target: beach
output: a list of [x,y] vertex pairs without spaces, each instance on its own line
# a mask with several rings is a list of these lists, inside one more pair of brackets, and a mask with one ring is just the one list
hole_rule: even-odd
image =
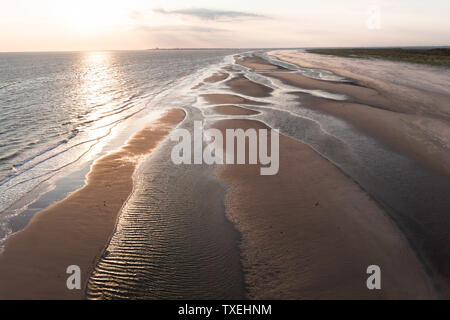
[[[336,167],[307,146],[282,135],[280,145],[280,173],[273,177],[261,177],[256,166],[242,166],[224,165],[218,172],[217,176],[229,186],[226,201],[227,213],[231,221],[237,225],[243,236],[241,246],[248,297],[256,299],[356,299],[412,299],[437,298],[436,284],[402,230],[364,190]],[[354,78],[349,82],[339,82],[319,80],[290,72],[272,72],[284,68],[270,64],[259,58],[236,59],[237,63],[267,76],[275,78],[292,87],[310,90],[321,90],[345,97],[343,101],[324,98],[308,93],[293,92],[303,107],[321,111],[344,120],[361,131],[383,142],[387,147],[403,153],[442,175],[448,176],[448,150],[441,147],[448,139],[448,125],[435,117],[424,117],[435,110],[411,109],[411,105],[398,104],[399,99],[395,94],[380,90]],[[382,292],[371,292],[365,287],[363,266],[370,265],[371,261],[382,267],[392,286],[384,287]],[[226,82],[233,92],[249,97],[265,97],[273,91],[268,88],[240,76]],[[222,130],[233,128],[266,128],[266,124],[251,120],[223,120],[211,125]],[[213,104],[230,104],[230,96],[206,96],[207,101]],[[445,278],[445,267],[435,274],[438,280]],[[238,101],[234,97],[231,101],[254,105],[255,101]],[[282,59],[284,55],[275,51],[274,55]],[[302,61],[290,58],[289,63]],[[445,237],[446,230],[440,229],[441,234]],[[435,270],[444,266],[434,265]],[[433,146],[432,141],[440,141]],[[440,128],[439,132],[431,128]]]
[[[158,119],[145,125],[122,145],[109,151],[92,164],[83,186],[35,215],[26,227],[9,238],[0,257],[0,299],[271,299],[443,299],[449,295],[448,219],[450,176],[450,139],[447,89],[430,83],[440,83],[441,74],[430,69],[419,69],[424,79],[412,83],[406,70],[392,84],[391,73],[373,73],[370,65],[356,68],[343,58],[321,58],[303,51],[283,50],[235,54],[183,81],[177,95],[162,100],[166,109]],[[262,163],[249,164],[249,148],[246,144],[246,164],[174,164],[171,153],[177,141],[168,138],[176,127],[193,134],[195,121],[201,121],[206,129],[216,129],[225,136],[228,129],[278,130],[279,136],[279,171],[273,175],[261,175]],[[82,290],[68,290],[66,268],[72,265],[81,267]],[[374,265],[381,268],[381,290],[369,290],[367,269]],[[390,61],[382,70],[402,70],[402,66]]]
[[[412,299],[436,298],[433,286],[405,239],[374,202],[352,181],[326,160],[322,158],[307,146],[282,135],[280,142],[280,171],[277,176],[266,177],[259,174],[258,166],[245,165],[241,166],[226,165],[218,171],[218,177],[228,185],[226,200],[227,214],[243,235],[241,246],[248,298],[261,300],[274,299]],[[367,291],[365,269],[376,261],[383,271],[384,286],[382,291]],[[222,130],[240,128],[246,130],[250,128],[268,128],[259,122],[248,120],[224,120],[213,125]]]
[[[120,209],[133,190],[133,174],[141,161],[167,136],[171,129],[184,119],[186,113],[178,108],[169,111],[156,121],[149,124],[131,138],[123,148],[100,159],[94,164],[87,178],[86,185],[62,201],[37,214],[25,229],[10,238],[0,258],[0,299],[37,299],[41,300],[56,299],[83,299],[88,278],[108,242],[115,227]],[[66,269],[72,265],[80,266],[83,290],[69,290],[66,285]]]
[[[427,266],[433,269],[437,278],[444,283],[442,290],[448,294],[448,247],[445,243],[449,235],[445,227],[440,227],[439,219],[447,220],[448,202],[443,200],[445,192],[439,190],[441,183],[447,185],[449,174],[449,147],[450,135],[448,123],[448,103],[449,91],[441,86],[447,81],[448,75],[440,69],[431,67],[423,68],[417,65],[404,65],[382,60],[366,60],[365,63],[355,64],[352,60],[333,56],[325,57],[301,51],[274,51],[268,53],[284,61],[291,62],[303,67],[325,69],[353,80],[351,84],[327,82],[314,79],[309,79],[297,74],[271,74],[285,83],[304,88],[321,88],[333,93],[347,95],[345,101],[335,101],[297,92],[298,100],[303,106],[312,110],[319,110],[338,117],[398,152],[420,164],[422,171],[430,169],[436,180],[428,182],[419,180],[433,190],[428,197],[430,205],[415,209],[409,205],[414,201],[411,197],[404,197],[410,203],[402,216],[412,215],[416,221],[402,222],[387,204],[386,212],[402,227],[407,229],[406,233],[411,237],[427,260],[432,262]],[[430,249],[442,240],[441,246],[442,250]],[[422,225],[428,225],[426,230]],[[395,207],[400,208],[398,203]]]
[[[336,83],[308,78],[299,74],[285,73],[269,73],[268,75],[281,80],[285,83],[307,89],[318,89],[347,96],[346,101],[333,101],[329,99],[322,99],[306,94],[299,94],[299,100],[307,107],[320,109],[345,119],[362,130],[369,130],[371,135],[375,135],[390,145],[414,155],[416,159],[431,166],[446,175],[450,175],[449,146],[450,131],[447,124],[448,114],[446,106],[446,100],[426,92],[405,94],[403,92],[419,91],[417,89],[405,86],[400,89],[396,86],[390,87],[387,82],[382,83],[382,79],[368,80],[363,76],[331,68],[326,67],[343,75],[352,76],[359,84]],[[303,60],[292,58],[287,60],[298,63]],[[280,54],[279,58],[284,58],[284,54]]]
[[[312,313],[337,313],[347,302],[413,300],[415,307],[402,307],[402,315],[416,311],[419,301],[450,299],[450,1],[437,0],[427,1],[203,1],[40,1],[3,1],[0,12],[0,113],[0,301],[13,302],[12,311],[40,313],[34,306],[25,311],[17,307],[24,302],[66,301],[99,306],[104,314],[119,307],[144,307],[150,318],[185,319],[253,318],[286,319],[301,317],[309,300]],[[332,308],[320,307],[329,300]]]

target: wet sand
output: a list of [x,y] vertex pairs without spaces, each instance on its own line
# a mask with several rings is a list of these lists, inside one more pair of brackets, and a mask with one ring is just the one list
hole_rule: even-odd
[[325,69],[354,80],[360,85],[374,89],[380,94],[387,97],[389,101],[390,110],[413,114],[435,117],[448,121],[450,120],[450,110],[448,106],[450,91],[448,84],[450,80],[450,74],[441,68],[379,60],[360,60],[359,64],[354,59],[314,54],[298,50],[278,50],[267,53],[280,59],[303,67]]
[[[450,75],[442,69],[380,60],[375,61],[367,60],[363,63],[357,64],[354,60],[338,57],[316,55],[299,51],[286,51],[268,53],[283,60],[305,67],[326,69],[345,77],[355,80],[361,87],[307,79],[299,75],[288,76],[284,74],[274,75],[286,83],[303,88],[313,88],[317,86],[331,92],[343,92],[350,98],[344,103],[297,93],[302,107],[316,110],[340,118],[408,159],[414,160],[416,169],[400,168],[389,177],[385,171],[379,171],[382,179],[398,178],[392,185],[373,187],[372,192],[378,195],[386,210],[408,236],[424,262],[431,270],[438,282],[444,296],[448,296],[450,290],[449,273],[450,249],[447,243],[449,238],[448,221],[448,184],[450,180],[450,134],[448,101],[450,97],[450,89],[445,85],[450,79]],[[366,185],[364,189],[371,189],[373,185]]]
[[254,115],[259,114],[259,112],[245,108],[231,105],[226,105],[224,106],[220,106],[214,107],[214,110],[218,113],[224,115]]
[[355,102],[368,104],[385,109],[391,109],[394,111],[399,111],[393,105],[391,108],[391,103],[387,98],[380,95],[376,90],[366,87],[352,84],[327,81],[313,79],[296,73],[268,73],[264,75],[276,78],[289,85],[311,90],[324,90],[328,92],[346,95],[351,101]]
[[235,59],[236,63],[251,69],[251,70],[259,72],[260,71],[274,71],[287,70],[283,68],[269,63],[265,60],[259,57],[246,57],[242,59],[236,58]]
[[209,77],[204,79],[203,81],[209,83],[213,83],[221,81],[227,79],[229,76],[229,74],[225,73],[216,73]]
[[209,103],[214,104],[239,104],[258,105],[266,105],[266,103],[252,100],[241,97],[236,95],[230,94],[203,94],[202,97],[206,99]]
[[229,76],[229,74],[225,73],[216,73],[211,76],[207,78],[204,79],[204,80],[193,87],[190,89],[195,90],[200,88],[206,83],[213,83],[221,81],[227,79]]
[[[259,165],[223,165],[216,174],[228,187],[226,198],[226,214],[242,233],[241,247],[245,278],[249,299],[352,299],[436,298],[433,285],[404,237],[397,228],[359,186],[307,146],[288,137],[280,135],[280,170],[277,176],[260,176]],[[382,268],[382,290],[369,291],[366,286],[366,268],[374,263]],[[214,127],[224,130],[228,128],[256,129],[267,128],[263,123],[250,120],[225,120],[215,123]]]
[[289,85],[305,89],[319,89],[334,93],[343,94],[348,98],[344,101],[336,101],[329,99],[315,97],[309,94],[297,93],[300,101],[304,107],[320,110],[338,117],[350,123],[359,129],[381,140],[396,150],[414,157],[414,159],[440,173],[450,177],[450,128],[445,120],[431,116],[421,115],[416,112],[402,112],[411,107],[397,102],[391,95],[386,93],[382,94],[375,89],[356,85],[312,79],[299,74],[291,73],[269,73],[265,75],[276,78]]
[[273,89],[269,87],[259,84],[248,79],[242,76],[238,76],[226,82],[227,85],[235,92],[249,96],[256,97],[269,97]]
[[297,93],[299,100],[302,104],[302,107],[308,108],[330,114],[344,120],[370,136],[374,137],[396,150],[411,157],[423,165],[433,169],[443,175],[450,177],[450,150],[447,141],[441,137],[446,136],[450,137],[450,128],[444,121],[432,118],[426,119],[416,115],[390,111],[374,107],[366,104],[344,101],[336,101],[315,97],[308,94],[301,93]]
[[227,65],[229,66],[225,66],[220,69],[230,72],[235,72],[237,71],[233,69],[231,65]]
[[201,88],[204,84],[205,83],[201,82],[199,83],[190,89],[195,90]]
[[[241,166],[223,165],[216,175],[227,185],[226,208],[228,216],[242,234],[241,248],[248,298],[259,299],[433,299],[441,297],[442,291],[437,291],[435,279],[431,278],[410,242],[399,228],[359,185],[306,145],[288,137],[280,136],[280,173],[275,176],[259,176],[259,166]],[[423,125],[423,119],[417,119],[417,115],[390,111],[387,103],[390,98],[379,94],[377,90],[357,84],[330,82],[312,79],[297,74],[265,72],[267,76],[276,77],[285,83],[304,89],[323,90],[347,95],[347,101],[337,101],[316,97],[303,93],[295,93],[304,107],[314,109],[343,119],[394,148],[401,149],[409,156],[414,155],[436,168],[445,169],[439,162],[434,160],[420,144],[426,143],[429,136],[422,141],[414,130]],[[366,268],[374,263],[383,269],[382,291],[369,291],[366,286]],[[223,131],[228,128],[267,128],[263,123],[251,120],[222,120],[213,125]],[[213,104],[226,104],[231,95],[212,95],[214,99],[206,99]],[[242,93],[237,85],[232,91]]]
[[[133,186],[133,175],[138,165],[169,133],[172,128],[184,119],[185,113],[180,109],[172,109],[155,122],[151,123],[133,136],[122,148],[103,157],[95,162],[88,175],[86,185],[81,189],[73,193],[64,200],[55,204],[35,215],[27,227],[9,239],[6,244],[5,250],[0,257],[0,299],[83,299],[85,295],[85,288],[88,277],[95,264],[100,257],[114,230],[120,209],[131,193]],[[66,286],[66,268],[71,265],[78,265],[81,269],[83,290],[69,291]]]

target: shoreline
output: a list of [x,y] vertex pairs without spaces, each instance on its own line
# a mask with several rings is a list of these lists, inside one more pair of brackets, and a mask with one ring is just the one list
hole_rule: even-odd
[[[229,294],[232,298],[242,293],[238,280],[245,281],[246,297],[252,299],[440,299],[447,293],[446,280],[435,270],[430,274],[421,254],[397,220],[388,213],[383,198],[377,198],[377,182],[387,189],[387,180],[369,182],[347,173],[346,169],[323,156],[300,137],[280,133],[280,172],[274,176],[260,176],[260,165],[219,165],[210,171],[202,167],[179,167],[174,164],[152,169],[145,180],[155,184],[136,197],[135,207],[122,211],[125,203],[131,203],[135,185],[133,176],[142,160],[154,151],[176,125],[191,117],[191,111],[171,109],[167,113],[138,131],[120,148],[100,158],[93,164],[83,187],[35,215],[27,227],[10,238],[0,259],[0,299],[75,299],[120,297],[120,289],[134,293],[153,289],[163,294],[178,296],[180,290],[187,296]],[[408,159],[421,160],[423,164],[444,171],[448,168],[417,145],[417,137],[409,132],[408,121],[426,129],[429,124],[418,121],[423,114],[410,107],[391,110],[384,105],[396,100],[380,94],[376,87],[311,79],[275,66],[261,58],[234,59],[256,72],[297,88],[318,89],[345,94],[348,99],[342,102],[293,91],[287,93],[297,100],[299,108],[314,110],[349,123],[347,130],[363,133],[384,143],[382,148],[400,150]],[[264,118],[271,113],[257,107],[275,104],[270,98],[281,89],[275,84],[273,89],[253,81],[243,73],[219,72],[214,73],[194,87],[205,109],[204,120],[223,133],[228,129],[269,129],[278,127]],[[68,291],[66,287],[66,268],[71,265],[81,266],[83,290]],[[366,269],[371,265],[380,265],[382,272],[382,290],[368,290]],[[194,255],[202,267],[188,262],[181,263],[192,243],[208,267],[201,271],[204,264]],[[161,276],[159,286],[152,281],[140,287],[139,268],[145,267],[150,269],[149,274]],[[235,244],[230,240],[231,230],[217,228],[224,219],[238,231],[241,240]],[[226,189],[221,193],[204,175],[208,173]],[[152,197],[168,182],[167,197]],[[424,232],[418,236],[439,247],[433,236]],[[199,226],[204,242],[198,240],[199,231],[188,227],[194,222]],[[159,246],[153,257],[145,248],[151,248],[156,242]],[[119,220],[128,214],[128,223],[118,228]],[[155,216],[146,216],[147,208],[157,208]],[[169,280],[165,279],[164,268],[174,271]],[[225,242],[236,247],[230,261],[230,247],[223,246]],[[385,168],[377,172],[382,176],[389,176],[389,170]],[[412,217],[428,206],[424,206],[410,212]],[[90,297],[88,286],[93,277],[94,287]],[[151,158],[160,165],[168,158]],[[403,200],[399,193],[394,193],[397,202]],[[184,230],[171,239],[174,230]],[[403,169],[405,174],[419,172]],[[142,228],[139,236],[133,228]],[[129,233],[121,233],[127,225]],[[168,181],[180,182],[178,187]],[[160,214],[166,219],[161,225]],[[163,148],[166,157],[170,150]],[[214,91],[214,82],[220,91]],[[383,160],[374,154],[374,160]],[[427,226],[425,217],[421,225]],[[423,142],[430,138],[424,135]],[[158,238],[157,232],[165,235]]]
[[220,105],[215,107],[214,106],[214,111],[219,114],[222,115],[228,115],[233,116],[237,115],[246,116],[257,115],[261,113],[247,108],[244,108],[232,105]]
[[344,120],[364,132],[382,141],[394,149],[410,155],[423,164],[442,174],[450,177],[450,161],[448,155],[449,150],[441,147],[445,144],[446,136],[450,138],[450,132],[444,121],[434,117],[421,115],[411,112],[404,112],[401,104],[396,104],[389,99],[389,95],[383,95],[373,88],[360,86],[344,83],[338,83],[313,79],[298,74],[284,73],[267,73],[268,76],[279,80],[283,83],[296,87],[307,89],[321,89],[334,94],[344,94],[348,99],[341,101],[317,97],[300,92],[296,93],[299,102],[306,108],[323,112]]
[[[391,258],[393,264],[404,264],[403,267],[394,267],[390,270],[393,274],[397,274],[391,279],[391,284],[395,282],[394,278],[402,277],[402,269],[408,269],[410,265],[414,264],[414,269],[422,275],[417,277],[412,277],[408,280],[405,278],[403,279],[404,283],[400,284],[399,288],[390,288],[390,292],[384,292],[378,295],[377,294],[366,296],[367,292],[365,292],[366,288],[364,288],[360,293],[353,296],[345,295],[346,298],[351,297],[355,298],[363,296],[366,298],[391,298],[395,297],[400,298],[409,298],[413,299],[423,297],[434,299],[441,297],[441,294],[446,295],[446,288],[440,288],[440,284],[445,285],[445,281],[439,272],[433,275],[428,274],[427,264],[422,262],[422,256],[418,256],[408,236],[404,234],[394,220],[381,209],[384,205],[379,204],[372,199],[358,184],[358,183],[336,168],[343,177],[344,177],[352,184],[354,184],[361,193],[367,196],[377,209],[374,217],[366,217],[369,219],[376,219],[377,215],[380,219],[378,223],[382,223],[376,229],[380,229],[389,225],[391,229],[390,233],[390,237],[398,237],[395,243],[387,244],[382,234],[379,239],[373,240],[372,238],[372,243],[376,245],[385,246],[386,250],[399,250],[403,255],[408,251],[410,262],[404,263],[406,260],[402,262],[399,258],[395,261],[398,254],[392,254],[390,260]],[[310,83],[310,89],[318,89],[315,85],[319,84],[319,89],[323,89],[331,90],[337,87],[341,90],[338,91],[345,91],[346,94],[356,94],[357,102],[375,102],[379,107],[370,107],[382,115],[376,119],[378,124],[382,124],[382,118],[391,114],[391,111],[386,110],[382,107],[388,100],[382,95],[373,94],[378,92],[369,86],[364,86],[352,84],[318,80],[303,77],[302,83]],[[395,130],[390,132],[394,134],[393,138],[375,126],[368,126],[369,122],[364,121],[359,129],[363,130],[367,129],[367,133],[371,136],[377,138],[389,138],[391,142],[389,145],[397,148],[406,137],[403,131],[404,127],[398,128],[392,128]],[[255,185],[247,190],[241,190],[238,192],[239,188],[228,180],[228,184],[234,193],[234,199],[229,200],[229,196],[227,193],[227,214],[235,207],[245,207],[246,211],[241,212],[241,214],[246,214],[253,209],[243,202],[242,196],[236,195],[236,193],[244,193],[251,194],[249,193],[255,189],[256,194],[261,187],[260,183]],[[230,95],[217,95],[215,94],[203,95],[210,104],[220,105],[231,102],[229,100],[232,93],[238,93],[232,88]],[[411,294],[407,292],[400,292],[405,288],[407,288],[410,281],[412,285],[424,286],[423,296]],[[416,156],[412,151],[413,151],[408,144],[405,151],[409,151],[405,154],[410,157],[423,156],[423,154],[416,152]],[[269,68],[259,62],[257,68],[265,71],[265,75],[270,76],[271,71],[267,72]],[[340,104],[347,105],[355,104],[356,101],[351,99],[343,102],[332,102],[339,107]],[[225,122],[234,129],[235,124],[239,124],[239,121],[247,121],[245,120],[226,120]],[[365,110],[361,110],[361,115],[356,114],[356,119],[364,119],[370,117],[371,113],[364,115]],[[241,179],[246,173],[241,172],[234,177],[242,183],[247,183]],[[317,101],[322,101],[326,103],[331,103],[332,100],[313,97],[310,99],[317,99]],[[264,198],[257,200],[261,202],[269,206],[271,205],[265,201],[268,199]],[[256,292],[267,292],[268,288],[263,289],[259,288],[256,288]],[[252,92],[248,91],[244,93],[248,96],[256,96]],[[364,230],[367,227],[363,225],[357,228],[358,231]],[[247,248],[246,252],[259,251],[258,247],[251,250]],[[344,109],[343,113],[347,111],[349,117],[355,117],[352,113]],[[264,271],[259,271],[254,273],[253,275],[264,274]],[[279,73],[276,75],[289,76],[289,73]],[[323,158],[329,166],[334,167],[327,159]],[[226,171],[227,166],[222,167],[219,171],[220,172]],[[247,231],[251,228],[250,225],[245,225],[244,229]],[[289,83],[292,85],[302,87],[299,83]],[[243,232],[242,225],[237,225],[238,229]],[[248,241],[254,244],[260,241],[261,239],[256,241],[254,240]],[[381,253],[380,259],[386,258],[385,254]],[[329,297],[338,299],[343,297],[333,296],[326,296]],[[294,298],[299,296],[294,294],[288,298]],[[340,114],[336,112],[332,112],[331,114],[335,113],[336,118]],[[283,283],[288,283],[293,279],[288,279]],[[259,298],[272,298],[266,296],[259,296]],[[387,126],[391,125],[394,120],[387,123]],[[319,246],[325,250],[328,246]],[[414,292],[418,288],[409,288]],[[232,216],[231,220],[235,222],[237,221]],[[316,156],[322,159],[321,155],[316,154]],[[233,103],[239,104],[239,101],[233,101]],[[351,214],[351,209],[349,212],[345,212],[345,214]],[[261,261],[255,265],[259,265],[264,262]],[[245,270],[245,273],[248,277],[248,270]],[[222,182],[227,178],[221,177]],[[429,165],[433,162],[427,161],[428,165]],[[304,144],[298,141],[296,142],[302,145]],[[321,190],[316,193],[321,194],[322,190]],[[272,254],[276,255],[276,250]],[[254,297],[258,296],[258,293],[254,295]],[[246,101],[245,104],[251,104]],[[412,118],[414,115],[408,115]],[[310,147],[304,145],[307,149]],[[433,160],[429,158],[425,160]],[[233,170],[230,166],[229,170]],[[318,294],[320,290],[315,293]],[[278,296],[274,295],[273,298]],[[308,96],[305,93],[304,96]],[[317,104],[313,105],[317,107]],[[324,109],[325,112],[328,109]],[[232,179],[229,176],[228,179]],[[353,201],[347,201],[351,203]],[[256,282],[260,282],[258,279]],[[347,294],[351,294],[349,291]],[[420,278],[423,280],[418,280]]]
[[[377,91],[381,98],[387,94],[389,95],[392,111],[416,114],[450,120],[450,112],[447,107],[448,95],[450,91],[445,85],[439,83],[447,83],[450,79],[449,74],[437,74],[433,67],[418,65],[410,65],[410,69],[403,68],[400,74],[393,75],[388,73],[392,67],[400,63],[386,60],[371,61],[366,64],[354,64],[355,60],[334,56],[327,56],[311,53],[288,50],[276,50],[267,52],[268,55],[273,56],[282,61],[288,62],[301,67],[321,69],[327,70],[344,77],[356,80],[358,85],[370,88]],[[432,73],[436,78],[431,81],[427,78],[428,73]],[[376,68],[382,69],[385,74],[372,70]],[[388,79],[384,78],[388,75]]]
[[[450,151],[450,132],[448,124],[448,110],[446,103],[450,94],[450,90],[442,88],[439,81],[445,79],[448,75],[437,74],[434,69],[424,66],[411,66],[411,70],[398,68],[395,62],[387,61],[375,61],[368,65],[352,65],[348,59],[337,57],[329,57],[302,52],[281,50],[267,53],[277,58],[302,67],[324,69],[357,81],[356,86],[307,79],[295,73],[291,75],[285,74],[280,81],[296,86],[318,84],[330,91],[345,92],[351,98],[346,101],[336,101],[314,97],[301,93],[296,93],[298,101],[306,109],[317,110],[324,114],[339,118],[360,132],[371,137],[396,153],[411,160],[411,169],[401,168],[391,177],[386,171],[378,183],[390,181],[394,184],[385,190],[374,185],[374,181],[367,180],[364,187],[380,201],[388,214],[405,233],[432,274],[440,288],[443,296],[449,296],[448,261],[449,252],[445,243],[449,233],[444,228],[449,204],[446,195],[448,189],[450,173],[449,155]],[[392,181],[392,177],[396,177],[400,181]],[[371,94],[369,90],[374,90],[375,94]]]
[[[259,166],[243,165],[239,166],[221,165],[216,172],[216,177],[227,185],[225,204],[227,216],[241,233],[241,254],[248,295],[250,299],[435,299],[441,296],[436,290],[435,284],[403,233],[374,200],[354,181],[331,163],[305,144],[284,135],[280,135],[280,171],[278,175],[265,177],[259,175]],[[215,121],[211,126],[222,131],[229,129],[270,128],[261,122],[246,118]],[[379,265],[383,271],[383,290],[370,291],[366,287],[366,268],[373,264]],[[230,102],[230,95],[219,95],[209,94],[206,98],[219,114],[233,115],[234,110],[220,112],[217,107]],[[254,96],[254,92],[246,91],[247,96]],[[264,65],[258,64],[259,69],[266,69]],[[253,87],[247,79],[245,85]],[[237,93],[232,87],[231,93]]]
[[[0,256],[0,296],[3,299],[84,299],[86,286],[89,276],[114,231],[117,219],[123,204],[132,192],[133,186],[133,174],[139,165],[168,135],[172,129],[186,117],[183,109],[171,109],[154,122],[148,124],[129,139],[125,145],[97,160],[93,165],[87,177],[85,186],[71,194],[63,200],[36,214],[25,229],[12,236],[6,243],[4,252]],[[66,280],[69,276],[66,272],[67,266],[76,265],[81,267],[82,290],[69,291],[66,286]]]
[[[403,235],[378,206],[359,186],[328,161],[304,144],[286,136],[280,134],[280,173],[275,176],[259,176],[259,165],[222,165],[215,175],[228,186],[225,201],[227,215],[242,234],[241,251],[247,290],[251,299],[334,299],[433,299],[437,298],[433,283]],[[235,119],[217,121],[211,126],[222,131],[229,129],[269,128],[264,124],[254,120]],[[383,290],[369,291],[366,287],[366,268],[372,264],[380,265],[383,271]]]

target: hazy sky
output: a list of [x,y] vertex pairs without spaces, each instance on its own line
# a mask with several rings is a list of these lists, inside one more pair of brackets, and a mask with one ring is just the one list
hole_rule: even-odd
[[102,50],[115,49],[136,49],[186,47],[296,47],[319,46],[380,46],[403,45],[450,45],[450,0],[444,0],[346,0],[339,1],[333,0],[229,0],[225,1],[203,0],[0,0],[0,51]]

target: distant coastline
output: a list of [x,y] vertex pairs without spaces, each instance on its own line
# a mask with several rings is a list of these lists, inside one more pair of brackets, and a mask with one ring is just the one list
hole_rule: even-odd
[[319,54],[353,58],[371,58],[380,59],[403,62],[416,63],[450,68],[450,48],[448,47],[415,48],[405,47],[400,47],[396,48],[349,48],[317,49],[308,49],[307,52]]
[[188,47],[170,48],[158,47],[142,49],[113,49],[83,50],[41,50],[19,51],[0,51],[0,54],[25,53],[62,53],[85,52],[106,52],[149,51],[185,51],[218,50],[238,50],[255,51],[262,50],[260,51],[277,50],[304,50],[308,51],[315,50],[329,50],[336,54],[338,50],[377,50],[400,49],[417,50],[440,49],[450,49],[450,45],[434,45],[430,46],[376,46],[354,47],[347,46],[335,47],[282,47]]

